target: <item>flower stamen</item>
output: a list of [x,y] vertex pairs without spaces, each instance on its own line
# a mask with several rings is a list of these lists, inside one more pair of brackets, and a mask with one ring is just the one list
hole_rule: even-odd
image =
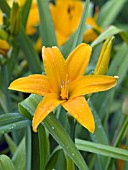
[[62,100],[67,100],[68,98],[68,89],[69,83],[68,74],[66,74],[65,82],[63,79],[62,82],[61,87],[61,91],[60,96]]

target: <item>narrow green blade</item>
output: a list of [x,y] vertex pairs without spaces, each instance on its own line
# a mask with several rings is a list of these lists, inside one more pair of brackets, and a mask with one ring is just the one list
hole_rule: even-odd
[[0,155],[0,170],[16,170],[12,162],[8,156],[4,155]]
[[52,21],[51,14],[50,16],[49,1],[47,0],[43,0],[43,3],[42,0],[37,0],[39,10],[40,20],[40,31],[42,42],[43,45],[46,46],[50,46],[48,47],[54,46],[58,45],[57,44],[55,33],[54,28]]
[[120,159],[128,161],[128,150],[126,150],[110,146],[101,144],[100,143],[96,143],[82,140],[78,139],[76,139],[76,145],[79,150],[84,151],[95,153],[110,157],[117,158],[115,159]]
[[100,11],[98,19],[98,23],[103,27],[105,27],[113,23],[113,22],[118,15],[121,11],[123,7],[127,1],[128,0],[122,0],[118,1],[118,2],[117,4],[117,0],[108,0],[110,1],[106,1],[106,2],[102,7]]
[[0,115],[0,134],[2,134],[12,131],[16,129],[18,129],[28,126],[26,125],[30,125],[31,123],[30,121],[26,119],[18,113],[7,113],[9,114],[4,114]]
[[65,45],[61,47],[61,50],[65,58],[67,58],[69,54],[75,47],[81,43],[82,43],[84,33],[86,29],[86,19],[88,12],[89,4],[90,0],[87,0],[85,4],[84,9],[80,23],[78,29],[72,34],[70,38]]
[[124,31],[124,30],[114,26],[111,26],[102,33],[98,36],[98,38],[93,41],[91,45],[93,47],[97,45],[108,38],[112,37],[114,35]]

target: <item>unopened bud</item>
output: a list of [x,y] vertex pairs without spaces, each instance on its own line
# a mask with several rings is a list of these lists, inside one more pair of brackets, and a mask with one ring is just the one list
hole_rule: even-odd
[[10,47],[10,45],[4,40],[0,39],[0,54],[4,55],[9,51]]
[[13,5],[11,9],[10,21],[11,23],[10,22],[11,28],[11,34],[13,35],[17,35],[19,31],[21,23],[21,17],[20,8],[17,2],[16,3],[14,0]]
[[103,75],[107,73],[109,63],[110,59],[110,55],[112,47],[114,37],[112,37],[108,39],[104,42],[100,55],[95,69],[94,72],[95,75]]
[[2,39],[7,40],[8,36],[8,34],[4,29],[0,27],[0,39]]

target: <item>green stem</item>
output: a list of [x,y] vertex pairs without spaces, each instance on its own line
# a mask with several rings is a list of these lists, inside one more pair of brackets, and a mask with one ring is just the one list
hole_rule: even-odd
[[40,165],[39,152],[39,144],[38,135],[39,134],[32,132],[32,155],[31,166],[31,170],[37,170],[35,169],[39,170],[40,169]]
[[49,153],[49,141],[47,136],[46,131],[44,127],[45,126],[39,125],[38,130],[38,135],[39,143],[39,147],[40,161],[40,170],[45,170],[45,167],[48,159]]
[[32,147],[32,142],[31,137],[32,139],[31,132],[31,127],[29,126],[27,126],[26,131],[26,170],[31,170],[31,157],[32,149],[31,151]]

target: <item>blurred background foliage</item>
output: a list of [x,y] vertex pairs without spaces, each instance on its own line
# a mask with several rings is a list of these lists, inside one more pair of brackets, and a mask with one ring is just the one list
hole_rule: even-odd
[[[49,12],[49,4],[47,0],[37,0],[38,7],[41,17],[39,26],[36,22],[35,33],[29,34],[25,29],[29,11],[32,2],[31,0],[27,0],[24,6],[20,5],[16,7],[17,15],[15,10],[11,20],[10,13],[10,7],[7,5],[6,0],[0,0],[0,7],[4,14],[4,24],[1,24],[0,31],[0,89],[0,170],[52,170],[73,170],[77,169],[86,170],[86,169],[93,170],[128,170],[128,131],[127,127],[128,123],[128,42],[128,0],[112,0],[108,1],[104,0],[92,0],[89,8],[87,1],[79,27],[75,33],[70,35],[63,45],[59,46],[65,58],[78,44],[82,42],[85,29],[85,21],[89,14],[86,12],[88,8],[92,16],[93,17],[99,7],[99,14],[96,21],[97,23],[104,31],[97,34],[99,36],[91,42],[87,42],[93,47],[93,51],[90,63],[85,74],[93,74],[104,42],[108,38],[115,36],[112,49],[110,62],[107,74],[114,76],[119,76],[118,83],[114,89],[96,94],[85,96],[87,99],[95,119],[96,127],[95,133],[91,134],[77,122],[68,119],[69,116],[63,108],[59,107],[44,120],[39,127],[37,134],[31,131],[31,120],[37,105],[42,98],[36,95],[25,94],[18,92],[10,92],[8,89],[10,82],[17,78],[26,76],[35,73],[44,73],[43,64],[41,60],[41,45],[52,46],[57,44],[53,25],[51,21],[51,16]],[[34,21],[34,16],[32,16],[31,21]],[[19,16],[18,21],[15,16]],[[53,0],[49,2],[56,3]],[[86,26],[86,30],[90,27]],[[16,20],[14,23],[14,17]],[[14,24],[19,24],[14,26]],[[93,31],[98,31],[94,29]]]

